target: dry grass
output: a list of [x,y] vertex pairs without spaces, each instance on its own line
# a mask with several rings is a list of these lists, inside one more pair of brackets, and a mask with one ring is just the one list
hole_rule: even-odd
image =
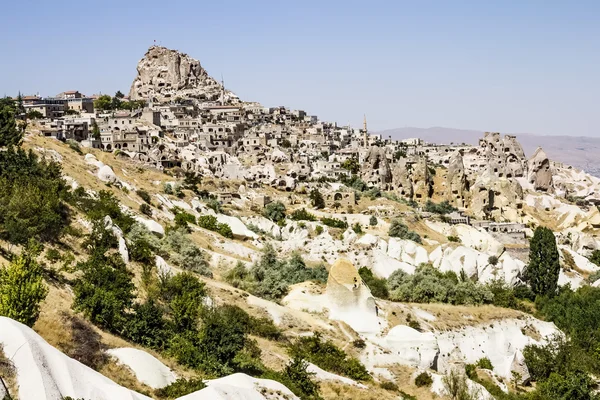
[[446,330],[455,329],[467,326],[473,326],[503,319],[518,318],[522,318],[526,315],[521,312],[514,310],[496,307],[491,305],[473,306],[458,306],[436,303],[422,304],[411,304],[411,306],[421,309],[435,316],[436,321],[428,321],[428,325],[437,330]]
[[326,381],[320,383],[322,397],[326,400],[395,400],[399,399],[399,393],[382,389],[376,386],[373,382],[368,389],[363,389],[355,386],[345,385],[331,381]]

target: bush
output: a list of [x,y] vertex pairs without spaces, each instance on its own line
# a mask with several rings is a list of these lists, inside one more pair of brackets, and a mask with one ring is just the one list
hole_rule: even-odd
[[263,216],[277,223],[285,219],[286,215],[286,209],[284,204],[280,202],[271,202],[265,206],[263,212]]
[[482,369],[493,370],[493,366],[489,358],[485,357],[480,359],[479,359],[476,364],[477,367]]
[[179,378],[174,382],[167,386],[163,388],[155,390],[154,394],[160,399],[169,399],[169,400],[178,398],[200,390],[205,388],[206,384],[200,379],[192,379],[188,380],[184,378]]
[[206,204],[208,208],[212,209],[216,213],[222,213],[222,209],[221,204],[217,199],[209,199]]
[[188,223],[195,224],[196,224],[196,218],[195,216],[191,214],[181,210],[177,210],[175,214],[175,216],[174,220],[176,228],[181,228],[189,231]]
[[409,275],[401,270],[394,271],[388,279],[388,285],[390,292],[390,298],[395,301],[423,303],[436,302],[455,304],[484,304],[493,302],[493,294],[487,287],[475,284],[468,279],[464,281],[460,281],[454,272],[447,272],[443,273],[428,264],[423,264],[415,269],[414,275]]
[[209,269],[209,264],[207,258],[206,253],[192,242],[182,229],[168,231],[160,244],[159,251],[160,255],[171,261],[178,266],[184,269],[198,273],[210,277],[212,274]]
[[498,257],[494,256],[489,256],[488,259],[488,264],[493,265],[491,266],[496,266],[498,263],[499,262]]
[[397,237],[401,239],[410,240],[420,244],[422,243],[421,237],[417,233],[410,231],[407,226],[398,220],[393,220],[391,223],[388,234],[391,237]]
[[323,228],[321,225],[317,225],[315,228],[315,232],[317,236],[318,235],[322,234],[324,229]]
[[380,383],[380,387],[385,390],[391,391],[395,391],[393,392],[399,391],[399,387],[394,383],[390,381],[384,381]]
[[328,274],[326,270],[323,266],[312,268],[307,267],[304,261],[300,255],[294,254],[287,260],[277,260],[277,254],[271,245],[267,244],[263,250],[263,254],[260,260],[251,267],[247,272],[243,265],[239,264],[231,271],[226,276],[226,280],[260,297],[271,299],[278,299],[286,295],[289,285],[311,280],[323,282],[327,280]]
[[145,303],[133,305],[133,313],[128,319],[123,330],[123,335],[132,341],[146,347],[157,349],[161,349],[165,346],[168,334],[167,329],[167,324],[163,316],[164,312],[153,299],[149,299]]
[[73,304],[74,309],[81,312],[95,324],[114,332],[119,331],[125,323],[125,313],[132,305],[134,295],[133,274],[127,270],[126,266],[119,254],[106,255],[102,252],[96,251],[85,262],[77,263],[77,269],[83,272],[81,277],[76,280],[74,287],[75,298]]
[[389,295],[387,284],[387,280],[382,278],[378,278],[374,276],[372,272],[369,268],[365,267],[361,267],[358,271],[361,278],[371,291],[372,295],[378,298],[384,299],[388,299]]
[[428,200],[425,205],[424,210],[427,212],[443,215],[456,211],[457,211],[457,208],[453,207],[448,201],[442,201],[444,202],[438,204],[434,203],[430,200]]
[[315,221],[317,220],[316,216],[302,208],[303,209],[295,210],[290,216],[291,219],[297,221]]
[[421,372],[415,379],[415,385],[418,387],[423,387],[425,386],[430,387],[433,382],[431,375],[426,372]]
[[106,216],[110,217],[113,223],[119,227],[123,232],[127,233],[136,222],[132,216],[122,211],[119,200],[110,192],[102,190],[95,197],[91,196],[82,188],[79,188],[71,194],[71,203],[85,213],[92,222],[99,221],[103,223]]
[[43,270],[36,261],[36,257],[40,254],[40,248],[31,241],[27,248],[6,267],[0,268],[0,315],[13,319],[31,327],[36,321],[40,312],[40,304],[46,297],[48,290],[43,281]]
[[317,189],[312,189],[309,196],[312,206],[316,208],[317,209],[321,209],[325,207],[325,202],[322,195]]
[[219,223],[216,217],[211,215],[205,215],[198,217],[197,222],[200,227],[216,232],[220,234],[224,237],[232,239],[234,236],[232,231],[229,225],[224,223]]
[[361,225],[359,223],[355,223],[352,227],[353,231],[357,234],[361,234],[363,233]]
[[59,251],[53,248],[48,248],[46,251],[46,259],[51,262],[54,263],[55,263],[61,260],[62,259],[61,255]]
[[148,204],[144,203],[142,203],[141,205],[140,203],[139,211],[143,214],[149,217],[152,217],[153,214],[152,209]]
[[366,342],[362,339],[359,338],[359,339],[354,340],[352,343],[353,347],[360,349],[364,349],[366,346]]
[[323,217],[322,219],[321,217],[321,222],[325,225],[333,228],[337,228],[342,229],[344,230],[348,228],[348,226],[347,222],[339,219],[333,218]]
[[377,217],[373,215],[373,216],[370,217],[369,224],[371,226],[376,226],[378,223]]
[[151,198],[149,194],[149,193],[142,189],[140,189],[136,191],[136,194],[146,203],[151,205]]
[[169,183],[165,183],[163,187],[163,190],[165,194],[173,194],[173,188],[171,184]]
[[349,377],[356,380],[371,380],[371,377],[365,367],[357,359],[349,357],[344,351],[335,346],[334,342],[328,341],[321,341],[322,337],[320,333],[316,333],[313,336],[300,338],[290,346],[290,355],[295,358],[299,358],[307,360],[328,371]]
[[448,235],[447,239],[449,242],[460,243],[461,243],[461,241],[459,237],[457,236],[451,236],[453,235],[449,236]]

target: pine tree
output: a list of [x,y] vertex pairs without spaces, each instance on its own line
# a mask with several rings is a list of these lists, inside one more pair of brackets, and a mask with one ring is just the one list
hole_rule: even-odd
[[20,145],[23,138],[23,130],[18,126],[15,118],[16,110],[14,101],[8,97],[0,99],[0,147],[15,146]]
[[529,264],[526,271],[526,279],[529,283],[533,292],[537,295],[545,295],[552,296],[556,293],[560,269],[559,255],[554,234],[550,229],[543,227],[537,227],[530,244],[530,253]]
[[31,242],[21,256],[15,258],[11,264],[6,268],[0,268],[0,315],[8,317],[32,327],[36,321],[40,312],[40,304],[46,297],[48,290],[43,282],[42,269],[35,259],[39,253],[39,248]]

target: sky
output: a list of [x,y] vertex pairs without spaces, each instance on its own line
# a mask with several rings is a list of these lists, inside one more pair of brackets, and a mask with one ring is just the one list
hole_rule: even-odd
[[127,92],[136,74],[136,64],[154,42],[186,53],[199,60],[208,73],[219,79],[223,74],[226,86],[242,99],[270,106],[284,105],[319,116],[323,120],[360,126],[366,114],[370,130],[434,126],[504,132],[600,137],[600,1],[507,0],[385,1],[323,0],[287,1],[109,0],[85,2],[66,0],[58,1],[24,0],[4,3],[0,15],[0,95],[32,94],[53,95],[66,90],[78,90],[86,94]]

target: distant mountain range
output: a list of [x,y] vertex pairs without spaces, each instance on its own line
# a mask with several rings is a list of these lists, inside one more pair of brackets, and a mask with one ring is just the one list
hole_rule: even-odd
[[[541,146],[551,160],[561,162],[584,170],[592,175],[600,177],[600,138],[569,136],[551,136],[527,134],[514,134],[517,138],[529,158],[537,148]],[[390,136],[394,139],[420,138],[427,142],[448,144],[453,143],[464,143],[476,145],[485,132],[479,131],[448,128],[441,127],[423,128],[406,127],[376,132],[382,134],[385,139]]]

